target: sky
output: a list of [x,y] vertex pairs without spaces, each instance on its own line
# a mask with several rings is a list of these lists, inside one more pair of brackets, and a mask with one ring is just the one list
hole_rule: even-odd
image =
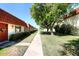
[[31,16],[30,13],[30,9],[32,5],[31,3],[0,3],[0,8],[8,12],[13,15],[26,22],[37,28],[39,28],[39,27]]

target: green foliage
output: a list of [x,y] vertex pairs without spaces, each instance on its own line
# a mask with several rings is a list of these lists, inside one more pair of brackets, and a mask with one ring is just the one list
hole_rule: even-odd
[[69,35],[67,34],[74,35],[79,35],[79,29],[78,28],[73,26],[69,24],[63,24],[60,26],[61,25],[56,25],[54,28],[57,34],[58,33],[62,34],[66,34]]
[[[78,45],[77,49],[78,47],[78,51],[75,53],[79,53],[79,39],[78,42],[77,40],[79,37],[79,36],[65,35],[59,36],[55,35],[51,36],[53,35],[47,35],[41,34],[41,40],[43,48],[43,52],[45,56],[58,56],[56,55],[64,56],[62,55],[63,53],[65,57],[66,56],[68,55],[65,55],[65,52],[62,53],[62,52],[64,49],[63,50],[64,46],[63,48],[64,43],[69,43],[70,40],[76,40],[71,43],[74,44],[75,44],[77,42]],[[71,48],[70,46],[69,48]],[[70,45],[71,45],[71,44],[70,43]],[[66,47],[66,49],[67,49],[67,48]],[[73,50],[73,52],[74,52],[74,51]],[[71,56],[71,55],[70,54],[70,56]],[[74,43],[74,42],[75,42],[75,43]]]
[[69,35],[67,34],[72,34],[72,30],[74,30],[74,26],[72,26],[68,24],[67,25],[65,24],[60,25],[62,26],[57,25],[54,27],[56,32],[59,33]]
[[75,28],[72,28],[71,34],[74,35],[79,35],[79,29],[77,27],[73,27]]
[[10,35],[10,36],[9,40],[12,41],[16,41],[21,40],[25,38],[31,34],[37,31],[38,30],[32,30],[34,31],[27,32],[23,32]]
[[12,41],[16,41],[21,40],[30,35],[30,33],[28,32],[21,32],[23,33],[18,33],[10,35],[10,36],[9,40]]
[[32,18],[35,19],[36,23],[42,27],[45,28],[49,29],[47,28],[52,28],[53,27],[55,23],[60,21],[62,17],[61,16],[65,13],[67,8],[69,4],[65,3],[37,3],[33,4],[30,10]]
[[45,13],[44,10],[44,5],[39,3],[35,3],[31,8],[30,12],[31,11],[32,18],[34,18],[37,23],[38,24],[42,23],[41,22],[44,18]]
[[63,24],[60,29],[60,32],[64,34],[71,34],[71,33],[73,26],[66,24],[68,25],[64,24]]
[[67,43],[66,42],[63,46],[64,48],[64,52],[67,54],[69,54],[75,56],[79,56],[79,38],[75,38],[77,39],[71,40]]

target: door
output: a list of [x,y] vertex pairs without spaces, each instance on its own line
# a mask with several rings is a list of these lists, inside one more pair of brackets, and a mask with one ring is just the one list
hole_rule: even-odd
[[8,40],[8,25],[6,24],[0,23],[0,42],[2,42]]

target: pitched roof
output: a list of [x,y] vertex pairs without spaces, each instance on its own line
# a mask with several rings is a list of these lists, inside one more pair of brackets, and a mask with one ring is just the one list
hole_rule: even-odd
[[18,18],[5,11],[1,9],[0,10],[0,21],[5,22],[12,24],[19,25],[23,26],[28,27],[26,23]]
[[65,19],[72,17],[78,14],[79,14],[79,8],[77,8],[75,9],[68,14],[70,15],[65,15],[64,18]]

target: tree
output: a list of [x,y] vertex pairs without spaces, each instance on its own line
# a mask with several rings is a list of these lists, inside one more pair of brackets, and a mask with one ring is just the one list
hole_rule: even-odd
[[55,24],[56,23],[60,21],[61,20],[61,16],[67,11],[67,8],[69,4],[65,3],[36,3],[34,4],[33,4],[30,10],[31,12],[32,18],[34,18],[37,24],[41,26],[42,27],[47,28],[47,30],[50,29],[52,34],[54,32],[52,30]]
[[46,19],[46,14],[48,13],[47,9],[48,10],[45,3],[36,3],[33,5],[32,6],[30,10],[32,17],[33,18],[34,18],[37,24],[44,28],[47,28],[47,32],[49,28],[48,21]]
[[46,16],[47,19],[50,24],[49,28],[50,28],[52,34],[54,32],[52,30],[55,24],[56,23],[57,23],[62,20],[63,17],[60,16],[65,15],[63,14],[67,12],[67,8],[69,4],[63,3],[54,3],[52,4],[46,4],[48,7],[49,11]]

